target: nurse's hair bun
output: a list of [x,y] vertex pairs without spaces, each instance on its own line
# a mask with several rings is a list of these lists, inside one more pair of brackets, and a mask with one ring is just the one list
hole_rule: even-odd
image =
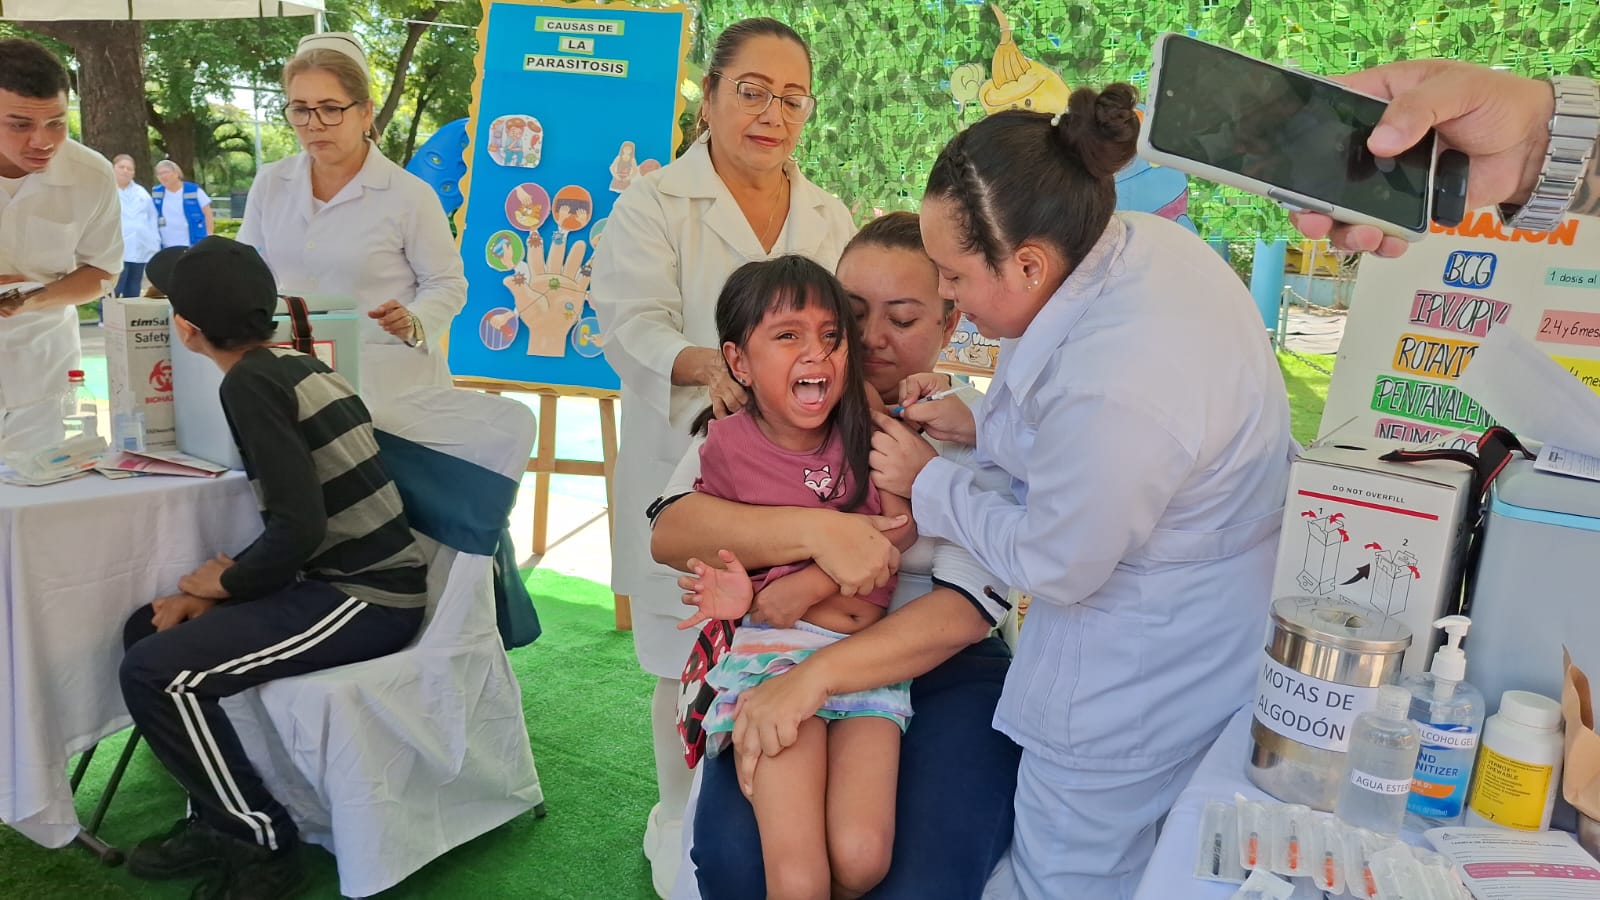
[[1094,178],[1112,177],[1134,158],[1140,123],[1135,109],[1137,98],[1136,89],[1125,83],[1114,83],[1099,91],[1086,87],[1077,88],[1070,96],[1067,115],[1061,116],[1056,129],[1057,137],[1078,159],[1086,171]]

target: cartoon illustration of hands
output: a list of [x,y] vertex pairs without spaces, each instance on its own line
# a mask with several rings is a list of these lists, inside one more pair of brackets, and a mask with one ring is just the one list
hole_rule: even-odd
[[565,355],[567,334],[580,317],[590,278],[580,272],[587,247],[581,239],[566,246],[552,241],[548,260],[531,251],[525,264],[519,266],[503,281],[514,297],[514,310],[490,319],[491,326],[502,329],[512,316],[520,317],[529,329],[528,355],[560,357]]

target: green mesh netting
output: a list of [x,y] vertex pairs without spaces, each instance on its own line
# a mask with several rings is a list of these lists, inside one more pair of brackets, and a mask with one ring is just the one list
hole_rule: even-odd
[[[1437,56],[1470,60],[1533,75],[1594,74],[1600,49],[1600,0],[1428,0],[1424,2],[1344,2],[1340,0],[1282,0],[1273,4],[1240,0],[1015,0],[1000,5],[1011,20],[1021,53],[1058,71],[1070,85],[1125,80],[1143,87],[1152,35],[1164,30],[1183,31],[1259,56],[1326,75],[1398,59]],[[963,64],[978,63],[985,78],[1000,34],[996,18],[986,3],[963,0],[701,0],[695,58],[703,64],[709,41],[725,24],[749,16],[769,15],[788,22],[810,41],[815,61],[815,89],[822,103],[797,152],[808,175],[866,218],[873,208],[916,208],[929,166],[950,135],[984,114],[976,103],[959,109],[949,81]],[[1264,200],[1194,179],[1190,214],[1206,238],[1276,237],[1291,231],[1281,210]]]

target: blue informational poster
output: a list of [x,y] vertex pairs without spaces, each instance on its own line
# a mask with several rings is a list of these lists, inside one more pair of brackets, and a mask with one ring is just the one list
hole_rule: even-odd
[[449,360],[453,375],[526,384],[615,391],[620,382],[602,356],[604,338],[587,296],[593,247],[602,240],[612,203],[634,178],[667,164],[678,141],[679,89],[688,42],[688,11],[682,6],[646,9],[618,4],[484,0],[462,211],[458,220],[468,291],[467,305],[451,326]]

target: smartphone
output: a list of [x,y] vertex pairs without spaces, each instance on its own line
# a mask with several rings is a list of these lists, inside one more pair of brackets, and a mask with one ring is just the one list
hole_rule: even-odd
[[1157,37],[1139,142],[1139,154],[1149,161],[1272,199],[1284,206],[1322,213],[1344,223],[1370,225],[1412,242],[1426,236],[1430,220],[1457,225],[1465,211],[1466,157],[1454,151],[1441,152],[1433,132],[1397,158],[1375,158],[1366,143],[1388,103],[1317,76],[1271,64],[1185,35],[1166,33]]

